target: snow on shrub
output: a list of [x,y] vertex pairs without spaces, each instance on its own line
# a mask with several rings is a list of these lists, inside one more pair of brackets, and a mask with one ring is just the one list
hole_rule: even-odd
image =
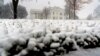
[[[0,23],[0,35],[1,33],[0,38],[0,49],[2,49],[2,55],[0,56],[9,56],[7,55],[19,56],[28,55],[30,51],[40,54],[49,55],[53,56],[54,55],[58,55],[59,52],[59,56],[62,51],[62,53],[67,52],[74,50],[76,50],[80,48],[78,47],[88,48],[92,48],[89,46],[95,46],[95,47],[99,45],[100,45],[100,30],[99,32],[100,27],[98,22],[89,22],[85,21],[87,22],[81,21],[67,21],[63,20],[61,21],[57,20],[59,21],[53,20],[55,21],[51,20],[50,21],[48,20],[42,20],[42,22],[40,22],[41,20],[32,21],[30,20],[26,21],[28,20],[24,20],[21,22],[20,20],[16,21],[10,20],[12,21],[4,21]],[[14,54],[12,53],[15,52]],[[36,53],[35,55],[37,55]]]
[[49,34],[45,36],[43,40],[43,43],[46,44],[50,44],[52,41],[52,36],[53,35]]
[[38,48],[43,49],[45,46],[45,44],[43,43],[39,43],[37,44]]
[[24,56],[28,54],[28,52],[25,48],[24,50],[23,50],[18,54],[13,56]]
[[33,31],[32,34],[33,32],[33,37],[38,38],[46,35],[46,28],[42,26],[41,27],[39,26],[35,27],[34,27]]
[[28,43],[28,47],[27,47],[29,50],[34,49],[35,46],[37,45],[36,40],[35,38],[30,38]]
[[55,36],[59,38],[59,40],[64,39],[67,37],[65,32],[62,32],[54,34]]
[[59,37],[58,37],[54,35],[52,35],[52,40],[55,41],[59,41]]
[[60,45],[60,43],[51,43],[50,48],[55,48],[55,49],[59,47]]
[[45,56],[53,56],[55,54],[52,52],[44,52]]

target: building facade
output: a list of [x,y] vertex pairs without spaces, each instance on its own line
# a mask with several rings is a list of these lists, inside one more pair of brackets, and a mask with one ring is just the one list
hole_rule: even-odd
[[36,10],[32,9],[30,12],[30,18],[37,19],[42,19],[42,11],[40,10]]
[[66,18],[65,14],[65,10],[61,8],[57,7],[51,7],[50,9],[49,7],[49,12],[50,12],[48,16],[48,19],[65,19]]
[[39,10],[35,10],[33,8],[30,12],[30,18],[39,19],[66,19],[65,10],[61,8],[57,7],[50,7],[45,9],[48,9],[46,10],[43,9],[42,11]]

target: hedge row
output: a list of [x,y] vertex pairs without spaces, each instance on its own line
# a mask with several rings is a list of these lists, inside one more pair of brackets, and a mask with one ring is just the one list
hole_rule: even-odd
[[31,37],[24,39],[21,40],[19,39],[12,42],[10,47],[8,48],[4,48],[4,49],[6,56],[53,56],[66,54],[70,52],[71,51],[75,51],[81,48],[86,49],[91,48],[95,48],[100,46],[100,38],[99,33],[97,34],[89,32],[79,33],[75,33],[61,32],[58,30],[53,30],[50,32],[48,32],[44,30],[45,31],[33,31],[32,35],[31,36]]

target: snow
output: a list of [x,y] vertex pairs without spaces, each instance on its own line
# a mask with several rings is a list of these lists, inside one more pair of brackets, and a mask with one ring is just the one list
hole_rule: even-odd
[[27,54],[28,53],[26,49],[24,50],[23,50],[17,55],[15,56],[23,56]]
[[57,36],[53,35],[52,38],[53,41],[59,41],[59,38]]
[[29,40],[28,47],[27,47],[29,50],[34,49],[35,46],[37,45],[36,40],[35,38],[30,38]]
[[46,36],[45,38],[44,36],[43,42],[44,44],[48,44],[51,43],[52,39],[51,37],[53,36]]
[[60,45],[60,43],[53,43],[49,46],[52,48],[58,48]]
[[[92,21],[82,20],[84,21],[80,20],[81,21],[77,20],[41,20],[37,19],[33,20],[27,19],[22,19],[10,20],[6,19],[8,20],[4,19],[6,20],[0,20],[0,53],[2,53],[1,56],[4,56],[5,50],[6,50],[10,49],[13,45],[13,44],[17,42],[20,44],[18,45],[25,44],[27,40],[29,40],[27,49],[31,49],[38,50],[36,47],[37,45],[42,49],[45,45],[46,44],[51,44],[52,47],[59,47],[60,45],[61,44],[57,42],[61,41],[59,40],[62,39],[66,38],[67,43],[71,41],[73,42],[75,41],[74,38],[80,39],[77,41],[80,41],[88,37],[91,38],[92,38],[96,41],[97,41],[96,37],[95,39],[93,35],[96,35],[100,37],[100,21]],[[91,52],[87,52],[88,50],[87,51],[83,50],[81,52],[83,52],[84,53],[80,53],[80,51],[80,50],[67,54],[67,55],[71,56],[75,55],[78,56],[82,55],[84,56],[85,53],[88,55],[87,53],[89,53],[90,56],[93,52],[90,48]],[[26,48],[25,50],[23,50],[17,55],[15,56],[20,56],[26,54],[27,52]],[[99,56],[100,54],[95,52],[99,52],[100,50],[98,47],[98,51],[97,48],[92,50],[95,50],[94,54],[96,54],[93,56],[97,56],[95,55]],[[5,56],[7,56],[6,53]],[[54,33],[52,32],[55,31]]]
[[100,48],[97,48],[93,49],[89,49],[85,50],[81,49],[81,50],[71,52],[68,54],[63,55],[65,56],[100,56],[100,52],[99,54],[100,50]]

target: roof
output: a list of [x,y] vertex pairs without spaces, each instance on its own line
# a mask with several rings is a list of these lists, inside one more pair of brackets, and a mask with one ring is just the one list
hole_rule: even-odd
[[38,9],[32,9],[31,8],[30,13],[41,13],[42,11]]
[[53,7],[49,7],[48,9],[52,11],[52,10],[55,11],[63,11],[65,10],[59,7],[55,7],[57,6]]

